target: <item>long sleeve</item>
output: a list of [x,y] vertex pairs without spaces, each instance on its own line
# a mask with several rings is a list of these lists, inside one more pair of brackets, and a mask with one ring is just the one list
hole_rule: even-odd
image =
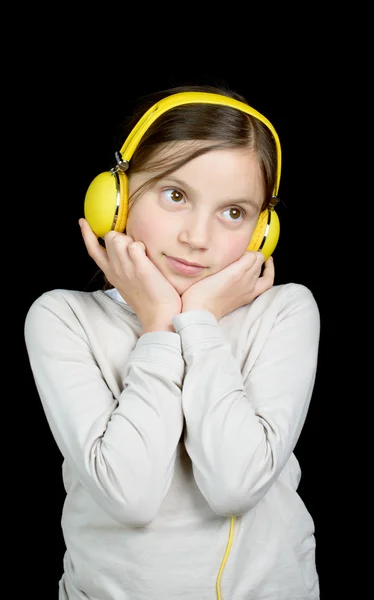
[[[168,489],[173,475],[176,449],[183,427],[183,416],[181,408],[181,389],[184,370],[179,335],[169,332],[154,332],[143,335],[123,358],[122,389],[118,399],[114,397],[100,369],[97,356],[100,352],[105,361],[106,345],[116,344],[116,336],[106,339],[95,355],[93,345],[100,346],[94,339],[94,332],[87,333],[87,325],[81,326],[85,313],[79,318],[64,300],[46,293],[30,307],[25,324],[25,340],[35,381],[51,431],[63,456],[95,500],[113,519],[125,524],[142,525],[153,520]],[[123,348],[118,345],[113,352],[122,352]],[[125,330],[117,334],[118,338],[127,334]],[[97,327],[101,327],[100,318],[96,319]],[[103,325],[103,331],[110,326]]]
[[214,316],[206,311],[194,311],[183,313],[174,318],[174,327],[181,337],[183,355],[187,366],[183,389],[182,404],[186,422],[185,444],[192,461],[196,482],[213,510],[222,515],[239,515],[250,509],[262,498],[285,465],[294,449],[306,417],[315,380],[319,339],[319,312],[312,293],[303,286],[293,285],[283,296],[282,303],[273,302],[257,315],[248,334],[248,361],[252,362],[249,372],[240,365]]

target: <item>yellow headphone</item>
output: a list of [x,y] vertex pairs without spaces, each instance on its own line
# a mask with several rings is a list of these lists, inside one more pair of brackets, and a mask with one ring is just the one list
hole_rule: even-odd
[[[181,105],[197,103],[220,105],[231,107],[257,118],[269,128],[275,140],[277,153],[277,169],[276,180],[273,192],[273,199],[277,198],[280,181],[281,167],[281,150],[279,138],[272,124],[260,113],[248,105],[240,101],[220,94],[200,92],[181,92],[165,97],[146,111],[129,134],[120,151],[116,155],[117,165],[110,171],[99,174],[91,183],[86,193],[84,204],[84,211],[85,217],[96,236],[102,238],[111,230],[123,232],[126,226],[128,211],[128,178],[126,174],[131,159],[144,134],[157,118],[169,110]],[[273,207],[269,207],[260,213],[258,221],[247,249],[251,251],[260,251],[264,254],[265,260],[272,254],[278,242],[280,229],[279,218]]]

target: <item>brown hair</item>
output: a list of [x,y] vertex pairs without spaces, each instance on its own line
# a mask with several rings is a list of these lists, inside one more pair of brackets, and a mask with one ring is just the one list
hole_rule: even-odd
[[[211,104],[186,104],[169,110],[155,120],[143,136],[133,155],[127,173],[130,178],[133,173],[145,170],[157,170],[157,174],[141,186],[129,200],[130,210],[136,200],[147,188],[180,168],[193,159],[214,149],[243,148],[252,149],[257,155],[263,179],[264,191],[263,210],[274,204],[273,193],[275,185],[277,168],[277,158],[275,141],[269,128],[258,119],[234,108]],[[217,93],[248,103],[244,97],[227,89],[208,86],[182,86],[172,88],[147,96],[138,107],[128,125],[127,136],[143,114],[154,104],[163,98],[175,93],[193,91]],[[166,145],[180,141],[195,141],[200,143],[195,148],[189,144],[185,149],[179,150],[170,159],[170,152],[166,159],[160,150]],[[208,142],[201,146],[201,141]]]

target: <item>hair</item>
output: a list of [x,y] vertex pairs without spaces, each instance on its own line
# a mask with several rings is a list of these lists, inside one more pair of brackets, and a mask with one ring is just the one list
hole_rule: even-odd
[[[129,212],[140,196],[151,186],[199,156],[216,149],[232,149],[241,148],[253,150],[257,157],[263,180],[264,199],[261,210],[274,206],[278,200],[273,198],[277,170],[277,155],[276,144],[271,131],[263,122],[253,116],[231,107],[212,104],[194,103],[174,107],[158,117],[144,134],[133,154],[127,172],[128,177],[143,170],[157,173],[152,176],[129,197]],[[245,97],[225,87],[190,85],[174,87],[144,96],[135,108],[123,129],[121,136],[124,141],[146,111],[163,98],[176,93],[193,91],[220,94],[240,101],[248,105]],[[175,153],[171,156],[162,152],[166,145],[182,141],[197,142],[184,146],[179,145]],[[113,288],[104,275],[104,289]]]
[[[131,159],[127,174],[130,178],[132,174],[145,170],[158,172],[150,178],[129,198],[129,210],[144,191],[160,180],[177,170],[195,158],[210,151],[218,149],[243,148],[253,150],[257,157],[263,179],[264,197],[261,211],[274,205],[276,201],[273,197],[277,170],[277,156],[275,140],[269,128],[257,118],[234,108],[220,105],[192,103],[170,109],[156,119],[144,134]],[[179,86],[149,95],[139,104],[127,126],[126,137],[147,110],[163,98],[176,93],[193,91],[214,93],[233,98],[247,104],[247,100],[241,95],[228,89],[209,86]],[[196,142],[196,145],[187,144],[185,148],[179,148],[170,158],[170,152],[166,157],[162,151],[167,144],[172,144],[181,141]]]

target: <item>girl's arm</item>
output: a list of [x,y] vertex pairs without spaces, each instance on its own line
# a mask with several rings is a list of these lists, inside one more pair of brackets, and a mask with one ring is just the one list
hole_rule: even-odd
[[153,520],[168,489],[173,475],[176,448],[182,432],[183,420],[181,405],[181,391],[184,363],[181,355],[180,340],[178,334],[164,331],[148,333],[142,336],[129,356],[122,376],[122,392],[117,399],[113,396],[93,355],[87,334],[72,309],[61,295],[47,292],[30,307],[25,324],[25,340],[35,381],[50,428],[63,457],[95,500],[113,519],[123,524],[143,525]]
[[[186,422],[186,448],[192,460],[196,482],[214,511],[223,515],[236,515],[246,512],[263,497],[287,462],[295,447],[305,420],[315,379],[319,338],[319,313],[314,298],[308,289],[300,285],[291,285],[275,293],[275,288],[254,301],[263,303],[264,311],[258,310],[258,315],[248,334],[248,357],[242,371],[213,314],[208,311],[194,311],[182,313],[173,319],[174,328],[181,336],[183,353],[186,365],[182,404]],[[268,298],[274,299],[266,305]]]

